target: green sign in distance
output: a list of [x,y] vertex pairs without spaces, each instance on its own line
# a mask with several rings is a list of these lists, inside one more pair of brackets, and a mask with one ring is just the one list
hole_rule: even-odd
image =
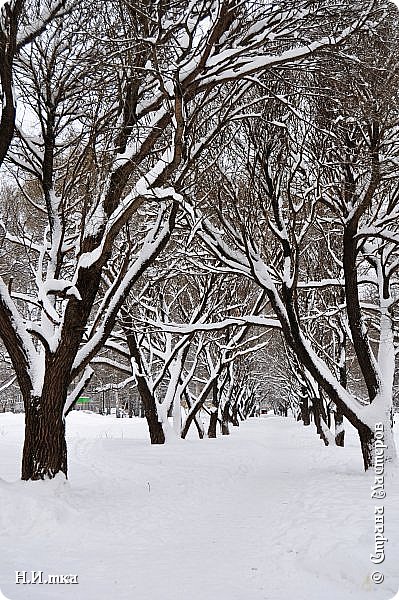
[[82,404],[88,403],[92,400],[88,397],[80,397],[77,401],[77,403]]

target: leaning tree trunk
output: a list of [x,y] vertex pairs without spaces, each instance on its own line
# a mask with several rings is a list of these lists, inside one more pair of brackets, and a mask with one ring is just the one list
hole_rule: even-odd
[[196,416],[194,420],[195,425],[200,439],[203,439],[205,434],[203,426],[201,426],[201,422],[199,420],[197,416]]
[[59,473],[63,473],[67,478],[67,449],[65,437],[65,421],[63,415],[63,403],[59,400],[54,403],[53,398],[43,397],[31,397],[25,401],[25,438],[22,462],[22,480],[29,480],[52,479]]
[[[205,435],[204,427],[200,416],[199,412],[195,414],[194,418],[194,422],[200,439],[203,439]],[[188,410],[191,410],[193,403],[192,403],[189,395],[186,388],[184,392],[184,398],[185,398]],[[182,432],[181,430],[181,437],[183,437]]]
[[[335,419],[335,441],[337,446],[344,447],[345,443],[345,431],[342,411],[336,408]],[[340,364],[339,371],[340,383],[346,390],[347,386],[347,371],[345,358],[346,356],[346,334],[344,334],[341,350]]]
[[158,414],[155,399],[153,395],[150,391],[145,380],[141,377],[137,377],[137,385],[144,408],[144,412],[149,431],[151,444],[165,444],[165,436],[162,425],[158,418]]
[[325,446],[329,446],[329,442],[323,430],[321,422],[324,416],[323,413],[322,402],[321,398],[313,397],[312,400],[314,420],[317,432],[325,445]]
[[331,408],[328,402],[326,404],[326,423],[328,428],[331,429],[332,420],[331,417]]
[[[149,387],[145,377],[141,375],[136,376],[138,390],[141,401],[144,408],[144,414],[147,421],[150,437],[151,444],[165,444],[165,436],[162,425],[158,418],[156,402],[155,398]],[[141,373],[142,370],[142,360],[135,335],[131,328],[127,327],[125,331],[126,339],[130,354],[135,360]]]
[[256,405],[254,404],[251,408],[250,410],[244,412],[244,419],[245,419],[257,416],[256,415]]

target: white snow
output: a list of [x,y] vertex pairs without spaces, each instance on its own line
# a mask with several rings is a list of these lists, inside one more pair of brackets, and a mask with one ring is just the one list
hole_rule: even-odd
[[[1,504],[0,519],[2,558],[0,562],[0,588],[7,598],[37,600],[69,598],[75,600],[267,600],[362,600],[391,598],[398,589],[399,521],[397,517],[399,494],[398,472],[385,472],[386,497],[385,501],[386,560],[378,568],[386,577],[381,586],[370,582],[370,573],[376,569],[369,559],[374,549],[374,500],[369,496],[374,474],[364,474],[357,438],[347,431],[347,448],[324,447],[311,428],[305,428],[292,419],[269,416],[263,419],[250,419],[228,437],[211,440],[188,439],[163,446],[150,446],[144,419],[123,419],[74,411],[67,419],[70,471],[69,481],[25,482],[17,481],[23,431],[23,415],[0,414],[0,488]],[[40,570],[46,574],[78,574],[79,585],[15,585],[15,570]]]

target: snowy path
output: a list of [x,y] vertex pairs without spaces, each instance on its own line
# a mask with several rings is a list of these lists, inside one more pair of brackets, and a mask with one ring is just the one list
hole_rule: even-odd
[[[74,414],[69,418],[70,480],[41,483],[1,483],[1,545],[0,588],[10,599],[137,600],[310,600],[390,599],[399,587],[398,477],[390,477],[387,486],[386,509],[387,557],[380,570],[385,574],[385,582],[378,587],[368,578],[373,569],[368,556],[373,549],[374,503],[370,498],[371,476],[362,474],[360,455],[354,437],[346,449],[325,449],[314,434],[289,419],[270,418],[246,422],[228,438],[213,440],[187,440],[161,447],[150,447],[142,421]],[[18,476],[16,464],[22,419],[19,415],[0,415],[1,478],[12,480]],[[79,585],[14,585],[15,570],[38,570],[48,574],[79,574]]]

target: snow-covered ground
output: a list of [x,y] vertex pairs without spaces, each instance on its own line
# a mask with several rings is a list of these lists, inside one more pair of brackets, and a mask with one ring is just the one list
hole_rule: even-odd
[[[374,548],[374,506],[382,503],[371,499],[372,474],[363,474],[357,439],[350,434],[346,449],[324,448],[314,433],[289,418],[270,417],[250,420],[224,439],[179,441],[163,446],[149,446],[144,420],[124,419],[74,412],[67,420],[70,470],[69,481],[17,482],[23,431],[23,415],[0,414],[0,516],[1,538],[0,589],[10,599],[137,600],[355,600],[392,598],[399,587],[399,482],[396,472],[386,474],[385,524],[386,528],[386,559],[378,568],[369,561]],[[49,574],[78,574],[79,585],[15,585],[15,571],[43,571],[44,579]],[[377,586],[369,578],[374,569],[385,574],[385,582]]]

